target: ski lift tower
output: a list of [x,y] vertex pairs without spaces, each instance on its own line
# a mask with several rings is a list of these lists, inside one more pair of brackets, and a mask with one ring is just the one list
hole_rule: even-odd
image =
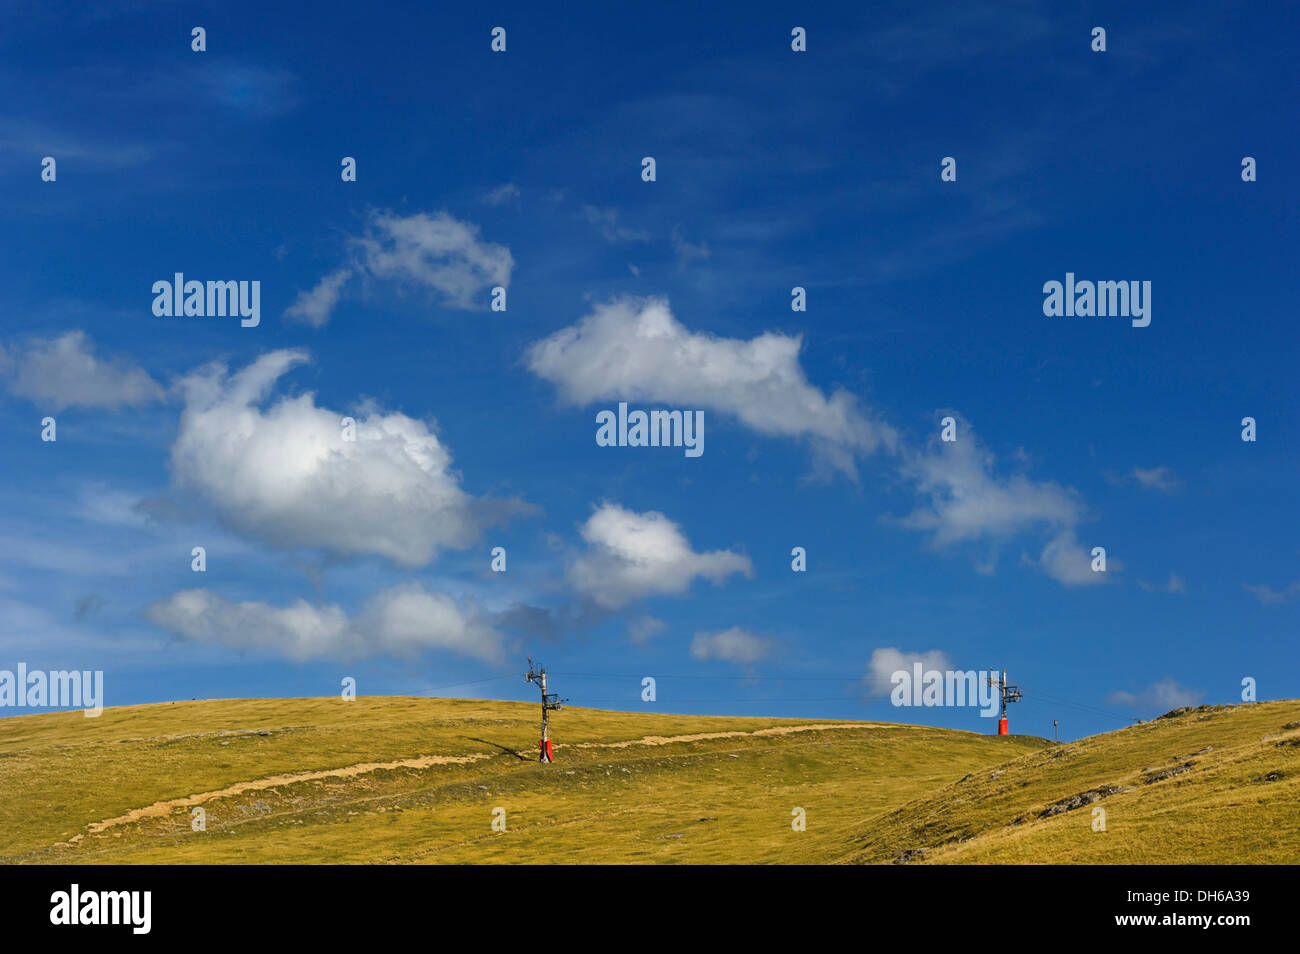
[[549,712],[561,709],[563,704],[558,695],[547,693],[547,674],[545,668],[537,669],[529,657],[529,671],[525,676],[526,681],[538,684],[541,693],[542,709],[540,752],[539,762],[553,763],[553,751],[548,729],[549,721]]
[[998,729],[998,735],[1009,735],[1009,728],[1007,714],[1007,702],[1017,702],[1021,700],[1022,694],[1018,687],[1007,683],[1007,675],[1006,670],[1002,670],[999,682],[997,669],[991,669],[988,676],[989,686],[998,688],[1001,702]]

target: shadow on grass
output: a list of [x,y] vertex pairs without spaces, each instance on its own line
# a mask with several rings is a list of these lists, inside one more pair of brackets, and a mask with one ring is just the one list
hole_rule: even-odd
[[472,737],[467,737],[472,741],[493,747],[499,749],[502,753],[511,755],[517,758],[518,760],[527,762],[532,760],[516,750],[491,741]]

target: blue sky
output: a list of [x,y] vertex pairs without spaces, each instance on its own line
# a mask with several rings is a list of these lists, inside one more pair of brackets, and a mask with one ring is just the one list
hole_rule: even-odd
[[[875,677],[912,657],[961,670],[1005,666],[1026,696],[1012,711],[1013,731],[1076,738],[1194,702],[1236,702],[1249,676],[1262,699],[1300,696],[1295,274],[1294,8],[1276,4],[1015,4],[757,5],[406,7],[137,4],[90,16],[76,4],[9,4],[1,15],[0,214],[5,240],[0,265],[0,668],[103,669],[109,706],[180,698],[333,695],[350,675],[361,692],[531,699],[525,657],[541,659],[572,704],[681,712],[884,719],[994,731],[972,708],[894,708]],[[704,411],[706,451],[596,445],[597,411],[631,407]],[[1151,282],[1151,321],[1043,315],[1043,284],[1076,278]],[[179,271],[189,280],[260,281],[260,319],[155,316],[152,286]],[[1106,547],[1106,573],[1089,568],[1092,547]],[[657,679],[657,701],[641,701],[642,677]],[[945,416],[957,421],[957,442],[938,439]],[[1258,181],[1241,181],[1244,156],[1257,159]],[[807,572],[791,571],[794,546],[807,549]],[[494,26],[506,28],[506,52],[489,49]],[[807,29],[807,52],[791,50],[793,27]],[[806,288],[807,311],[791,310],[792,287]],[[945,156],[957,159],[957,181],[940,181]],[[1257,441],[1241,441],[1244,416],[1257,419]],[[507,549],[506,572],[490,571],[495,546]],[[356,182],[341,181],[342,157],[356,159]],[[191,570],[192,547],[206,548],[206,572]],[[1107,29],[1107,51],[1091,50],[1093,27]],[[56,418],[57,441],[40,440],[45,416]],[[192,27],[206,29],[206,51],[191,50]]]

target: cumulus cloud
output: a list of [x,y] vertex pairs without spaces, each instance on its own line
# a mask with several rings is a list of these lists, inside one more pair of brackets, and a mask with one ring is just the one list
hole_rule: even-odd
[[441,294],[445,305],[466,310],[481,310],[487,306],[486,291],[496,285],[508,287],[514,263],[508,247],[480,240],[478,226],[458,220],[444,211],[434,215],[418,213],[403,217],[390,212],[373,212],[370,216],[366,233],[352,241],[361,268],[375,278],[434,290]]
[[71,331],[53,339],[33,339],[15,346],[8,351],[0,347],[0,371],[11,378],[9,385],[11,392],[55,412],[74,406],[114,409],[142,406],[163,399],[163,389],[143,370],[126,358],[112,359],[95,356],[93,343],[83,331]]
[[341,421],[345,414],[317,406],[311,393],[282,398],[261,408],[279,377],[308,359],[301,351],[281,350],[265,354],[233,376],[221,365],[211,365],[181,380],[185,403],[171,457],[173,480],[211,500],[228,523],[244,534],[281,547],[320,547],[338,554],[378,554],[408,568],[427,564],[441,548],[462,548],[474,542],[485,525],[526,508],[518,502],[474,499],[462,489],[449,452],[425,423],[400,413],[365,407],[355,413],[355,440],[345,440]]
[[750,665],[768,657],[774,646],[774,641],[738,627],[733,627],[717,633],[696,632],[689,649],[692,657],[700,661],[720,660],[740,665]]
[[343,268],[322,278],[313,289],[300,293],[295,301],[285,312],[285,317],[301,321],[315,328],[319,328],[327,324],[339,300],[342,288],[353,273],[350,268]]
[[205,589],[184,590],[148,607],[145,615],[162,629],[190,641],[239,649],[274,652],[296,661],[325,657],[350,660],[376,656],[413,658],[428,650],[440,649],[496,664],[504,659],[504,637],[483,619],[477,607],[461,605],[447,595],[429,592],[416,584],[403,584],[379,592],[355,618],[336,605],[314,606],[301,599],[283,608],[260,602],[231,602]]
[[1107,698],[1110,703],[1122,705],[1141,710],[1154,710],[1167,711],[1171,709],[1198,704],[1204,696],[1203,692],[1190,689],[1179,684],[1172,678],[1166,678],[1137,693],[1131,693],[1124,691],[1116,691]]
[[798,359],[803,339],[770,331],[747,341],[692,332],[674,318],[666,300],[625,298],[597,306],[590,315],[529,347],[525,362],[535,374],[557,386],[562,401],[579,406],[610,399],[650,402],[718,412],[733,417],[762,435],[807,439],[837,467],[853,474],[855,456],[894,443],[894,433],[886,426],[868,419],[850,393],[839,390],[828,396],[809,382]]
[[569,580],[577,591],[604,609],[617,610],[642,597],[658,594],[680,595],[686,592],[698,576],[719,584],[735,572],[751,576],[754,569],[748,556],[729,551],[695,552],[679,526],[659,512],[635,513],[611,502],[599,506],[579,531],[589,548],[573,561],[569,569]]
[[914,663],[921,663],[923,671],[946,671],[954,669],[948,655],[938,649],[920,653],[906,653],[895,647],[876,648],[872,653],[862,683],[868,696],[888,696],[893,688],[892,675],[899,671],[905,671],[911,674]]

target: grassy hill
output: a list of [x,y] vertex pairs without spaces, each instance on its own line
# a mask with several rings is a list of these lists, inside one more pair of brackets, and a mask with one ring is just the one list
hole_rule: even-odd
[[[1300,702],[1276,702],[1181,715],[1071,744],[884,723],[641,714],[567,708],[555,719],[556,764],[536,764],[536,704],[387,697],[187,702],[108,709],[96,720],[73,711],[0,719],[0,860],[9,863],[283,863],[310,862],[481,863],[579,862],[811,863],[909,861],[1294,861],[1300,745]],[[1096,802],[1108,809],[1107,833],[1090,831],[1090,805],[1038,818],[1057,801],[1104,785],[1124,788]],[[206,812],[206,831],[191,830],[195,806]],[[807,831],[791,830],[796,807],[806,811]],[[497,808],[504,809],[506,832],[491,828]]]
[[[1130,728],[1022,755],[991,771],[978,771],[891,811],[862,829],[845,860],[864,863],[892,860],[902,849],[909,859],[935,863],[1240,864],[1300,862],[1300,702],[1291,700],[1247,705],[1187,708]],[[1105,811],[1105,831],[1093,831],[1093,808]]]

